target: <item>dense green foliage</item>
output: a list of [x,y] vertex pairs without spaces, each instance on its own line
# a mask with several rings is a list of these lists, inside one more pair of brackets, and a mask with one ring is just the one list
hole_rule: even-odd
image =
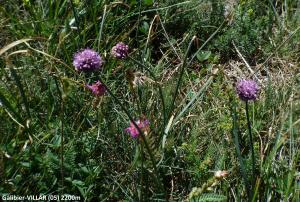
[[[299,74],[300,0],[192,0],[188,1],[166,0],[129,0],[119,1],[97,0],[69,1],[39,0],[1,1],[0,10],[0,129],[0,194],[28,195],[33,194],[71,194],[87,201],[280,201],[300,201],[299,150],[300,144],[300,79]],[[254,140],[256,180],[252,173],[251,144],[249,143],[245,103],[239,100],[235,92],[235,82],[242,77],[252,78],[258,81],[261,88],[259,100],[249,103],[250,118]],[[87,74],[76,71],[72,64],[74,53],[86,47],[92,48],[100,53],[105,62],[102,71]],[[139,138],[134,139],[123,130],[130,125],[130,118],[136,120],[145,117],[150,120],[150,130]],[[111,57],[111,48],[121,40],[130,46],[130,56],[122,61]],[[101,78],[110,91],[104,96],[96,97],[84,86]],[[215,175],[216,171],[227,171],[222,178]]]

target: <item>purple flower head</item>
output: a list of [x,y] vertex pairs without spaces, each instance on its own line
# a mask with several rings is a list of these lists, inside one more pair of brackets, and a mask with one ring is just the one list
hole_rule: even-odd
[[114,46],[113,47],[111,51],[111,53],[115,58],[119,59],[123,59],[127,57],[128,55],[129,49],[128,45],[124,44],[126,43],[120,42],[118,43]]
[[95,51],[87,48],[81,51],[77,52],[74,56],[73,64],[75,67],[77,71],[91,71],[100,69],[103,63],[103,61],[100,55]]
[[96,96],[101,96],[105,94],[106,90],[105,84],[104,86],[100,81],[97,81],[97,82],[91,85],[86,85],[87,88]]
[[237,84],[236,89],[237,93],[239,96],[241,100],[246,101],[253,101],[257,99],[259,91],[259,87],[256,82],[252,80],[248,80],[242,79]]
[[[147,132],[149,130],[149,126],[150,124],[149,120],[145,119],[143,120],[141,120],[135,121],[136,125],[139,127],[142,132]],[[129,127],[124,130],[129,133],[130,133],[131,137],[133,138],[137,138],[139,135],[140,134],[138,130],[131,121],[130,126],[131,127]]]

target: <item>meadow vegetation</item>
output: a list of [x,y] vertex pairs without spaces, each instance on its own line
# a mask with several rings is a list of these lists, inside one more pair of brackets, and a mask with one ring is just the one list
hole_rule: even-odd
[[[294,0],[128,0],[3,0],[0,4],[0,195],[67,194],[79,196],[81,201],[300,201],[300,35],[300,0]],[[260,90],[252,99],[242,99],[236,88],[241,79],[252,79]],[[90,52],[80,55],[88,47]],[[86,57],[90,65],[87,72]]]

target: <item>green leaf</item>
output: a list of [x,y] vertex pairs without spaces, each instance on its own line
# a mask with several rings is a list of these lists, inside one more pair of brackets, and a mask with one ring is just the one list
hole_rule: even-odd
[[149,23],[145,21],[143,21],[141,26],[139,30],[146,35],[148,34],[148,31],[150,27]]
[[133,162],[132,164],[135,168],[135,166],[138,167],[140,165],[141,161],[140,156],[140,152],[139,147],[136,147],[136,149]]
[[81,187],[85,185],[85,183],[79,180],[74,180],[73,179],[72,184],[76,186],[81,186]]
[[202,62],[208,59],[211,55],[211,51],[203,51],[199,52],[196,56],[199,61]]
[[26,97],[25,92],[23,86],[21,82],[21,78],[18,75],[14,68],[10,68],[11,74],[14,79],[19,90],[25,107],[26,112],[28,116],[29,119],[31,117],[30,112],[29,105],[27,99],[27,95]]
[[21,165],[28,168],[30,167],[30,163],[28,162],[21,162]]
[[[185,113],[185,112],[189,110],[190,108],[199,97],[203,96],[207,89],[211,84],[213,80],[213,77],[211,76],[202,87],[197,93],[193,93],[193,96],[187,105],[181,110],[179,114],[175,117],[174,122],[175,124]],[[191,95],[188,95],[187,98],[189,99]]]
[[207,193],[203,194],[201,196],[197,197],[190,201],[197,202],[222,202],[227,200],[227,197],[226,196],[212,193]]
[[83,172],[88,174],[89,172],[89,171],[86,166],[84,166],[80,168]]
[[6,109],[14,114],[16,118],[19,122],[22,120],[19,114],[10,103],[6,98],[4,95],[4,94],[1,93],[1,90],[0,92],[0,101],[1,105],[5,107]]
[[61,145],[61,136],[56,134],[53,138],[52,141],[52,147],[55,148],[59,148]]

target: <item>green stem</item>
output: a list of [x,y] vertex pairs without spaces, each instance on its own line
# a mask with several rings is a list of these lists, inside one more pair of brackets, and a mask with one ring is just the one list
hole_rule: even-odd
[[61,163],[60,167],[61,181],[61,194],[63,194],[64,186],[64,100],[63,93],[60,89],[59,84],[56,78],[55,77],[55,82],[57,90],[61,103],[60,102],[61,108],[61,140],[60,151],[61,149],[60,157]]
[[165,190],[164,189],[159,179],[159,175],[158,172],[154,158],[154,157],[144,135],[144,134],[138,126],[133,118],[128,111],[121,102],[108,87],[103,81],[101,78],[102,77],[99,77],[99,81],[104,85],[106,86],[106,89],[108,93],[117,103],[125,113],[128,117],[134,126],[138,131],[140,136],[145,144],[146,149],[150,157],[151,162],[154,170],[157,182],[157,183],[161,189],[161,190]]
[[108,5],[104,5],[104,9],[102,17],[102,19],[100,27],[98,40],[97,47],[98,52],[100,49],[100,43],[101,41],[103,28],[106,16],[107,6]]
[[140,181],[141,179],[140,184],[140,201],[143,201],[144,194],[143,196],[144,190],[144,159],[145,161],[144,156],[143,144],[140,144],[141,150],[141,154],[140,152],[141,158],[141,174]]
[[62,98],[61,103],[61,186],[62,186],[61,190],[61,194],[64,194],[64,101]]
[[[163,92],[161,86],[158,84],[157,84],[159,92],[160,98],[162,103],[163,113],[163,121],[165,127],[167,123],[167,117],[165,104]],[[155,82],[157,82],[157,81],[156,77],[152,71],[143,64],[131,57],[129,57],[130,59],[138,65],[140,66],[148,72]]]
[[255,181],[256,177],[255,170],[255,158],[254,154],[253,139],[251,129],[251,125],[249,117],[248,102],[249,101],[244,102],[246,103],[246,111],[247,123],[249,134],[250,144],[251,150],[252,166],[252,188],[254,188]]
[[[70,0],[70,2],[72,10],[75,20],[75,21],[77,28],[78,35],[79,41],[81,39],[80,34],[81,36],[80,32],[80,28],[79,19],[77,13],[75,9],[75,7],[72,0]],[[79,49],[78,42],[77,44],[77,45]]]
[[233,126],[232,130],[234,141],[235,146],[239,163],[240,165],[240,170],[245,186],[247,195],[250,199],[250,184],[247,177],[246,172],[245,166],[243,160],[241,153],[240,143],[239,136],[238,118],[236,109],[236,105],[235,101],[231,100],[232,104],[233,102],[231,112],[232,110],[232,116]]
[[25,108],[28,118],[29,120],[31,117],[28,101],[22,84],[21,81],[20,77],[18,76],[14,68],[12,67],[10,67],[10,69],[12,76],[13,77],[20,92]]
[[224,20],[221,24],[215,31],[202,45],[192,56],[188,63],[187,62],[187,66],[190,66],[192,62],[196,57],[197,55],[208,43],[220,30],[223,26],[225,24],[226,20]]
[[173,98],[171,104],[168,117],[171,117],[173,109],[174,109],[175,101],[178,94],[179,90],[181,84],[184,71],[185,67],[187,62],[188,54],[191,48],[193,42],[196,37],[194,36],[190,42],[186,52],[184,58],[181,68],[179,76],[175,90]]

